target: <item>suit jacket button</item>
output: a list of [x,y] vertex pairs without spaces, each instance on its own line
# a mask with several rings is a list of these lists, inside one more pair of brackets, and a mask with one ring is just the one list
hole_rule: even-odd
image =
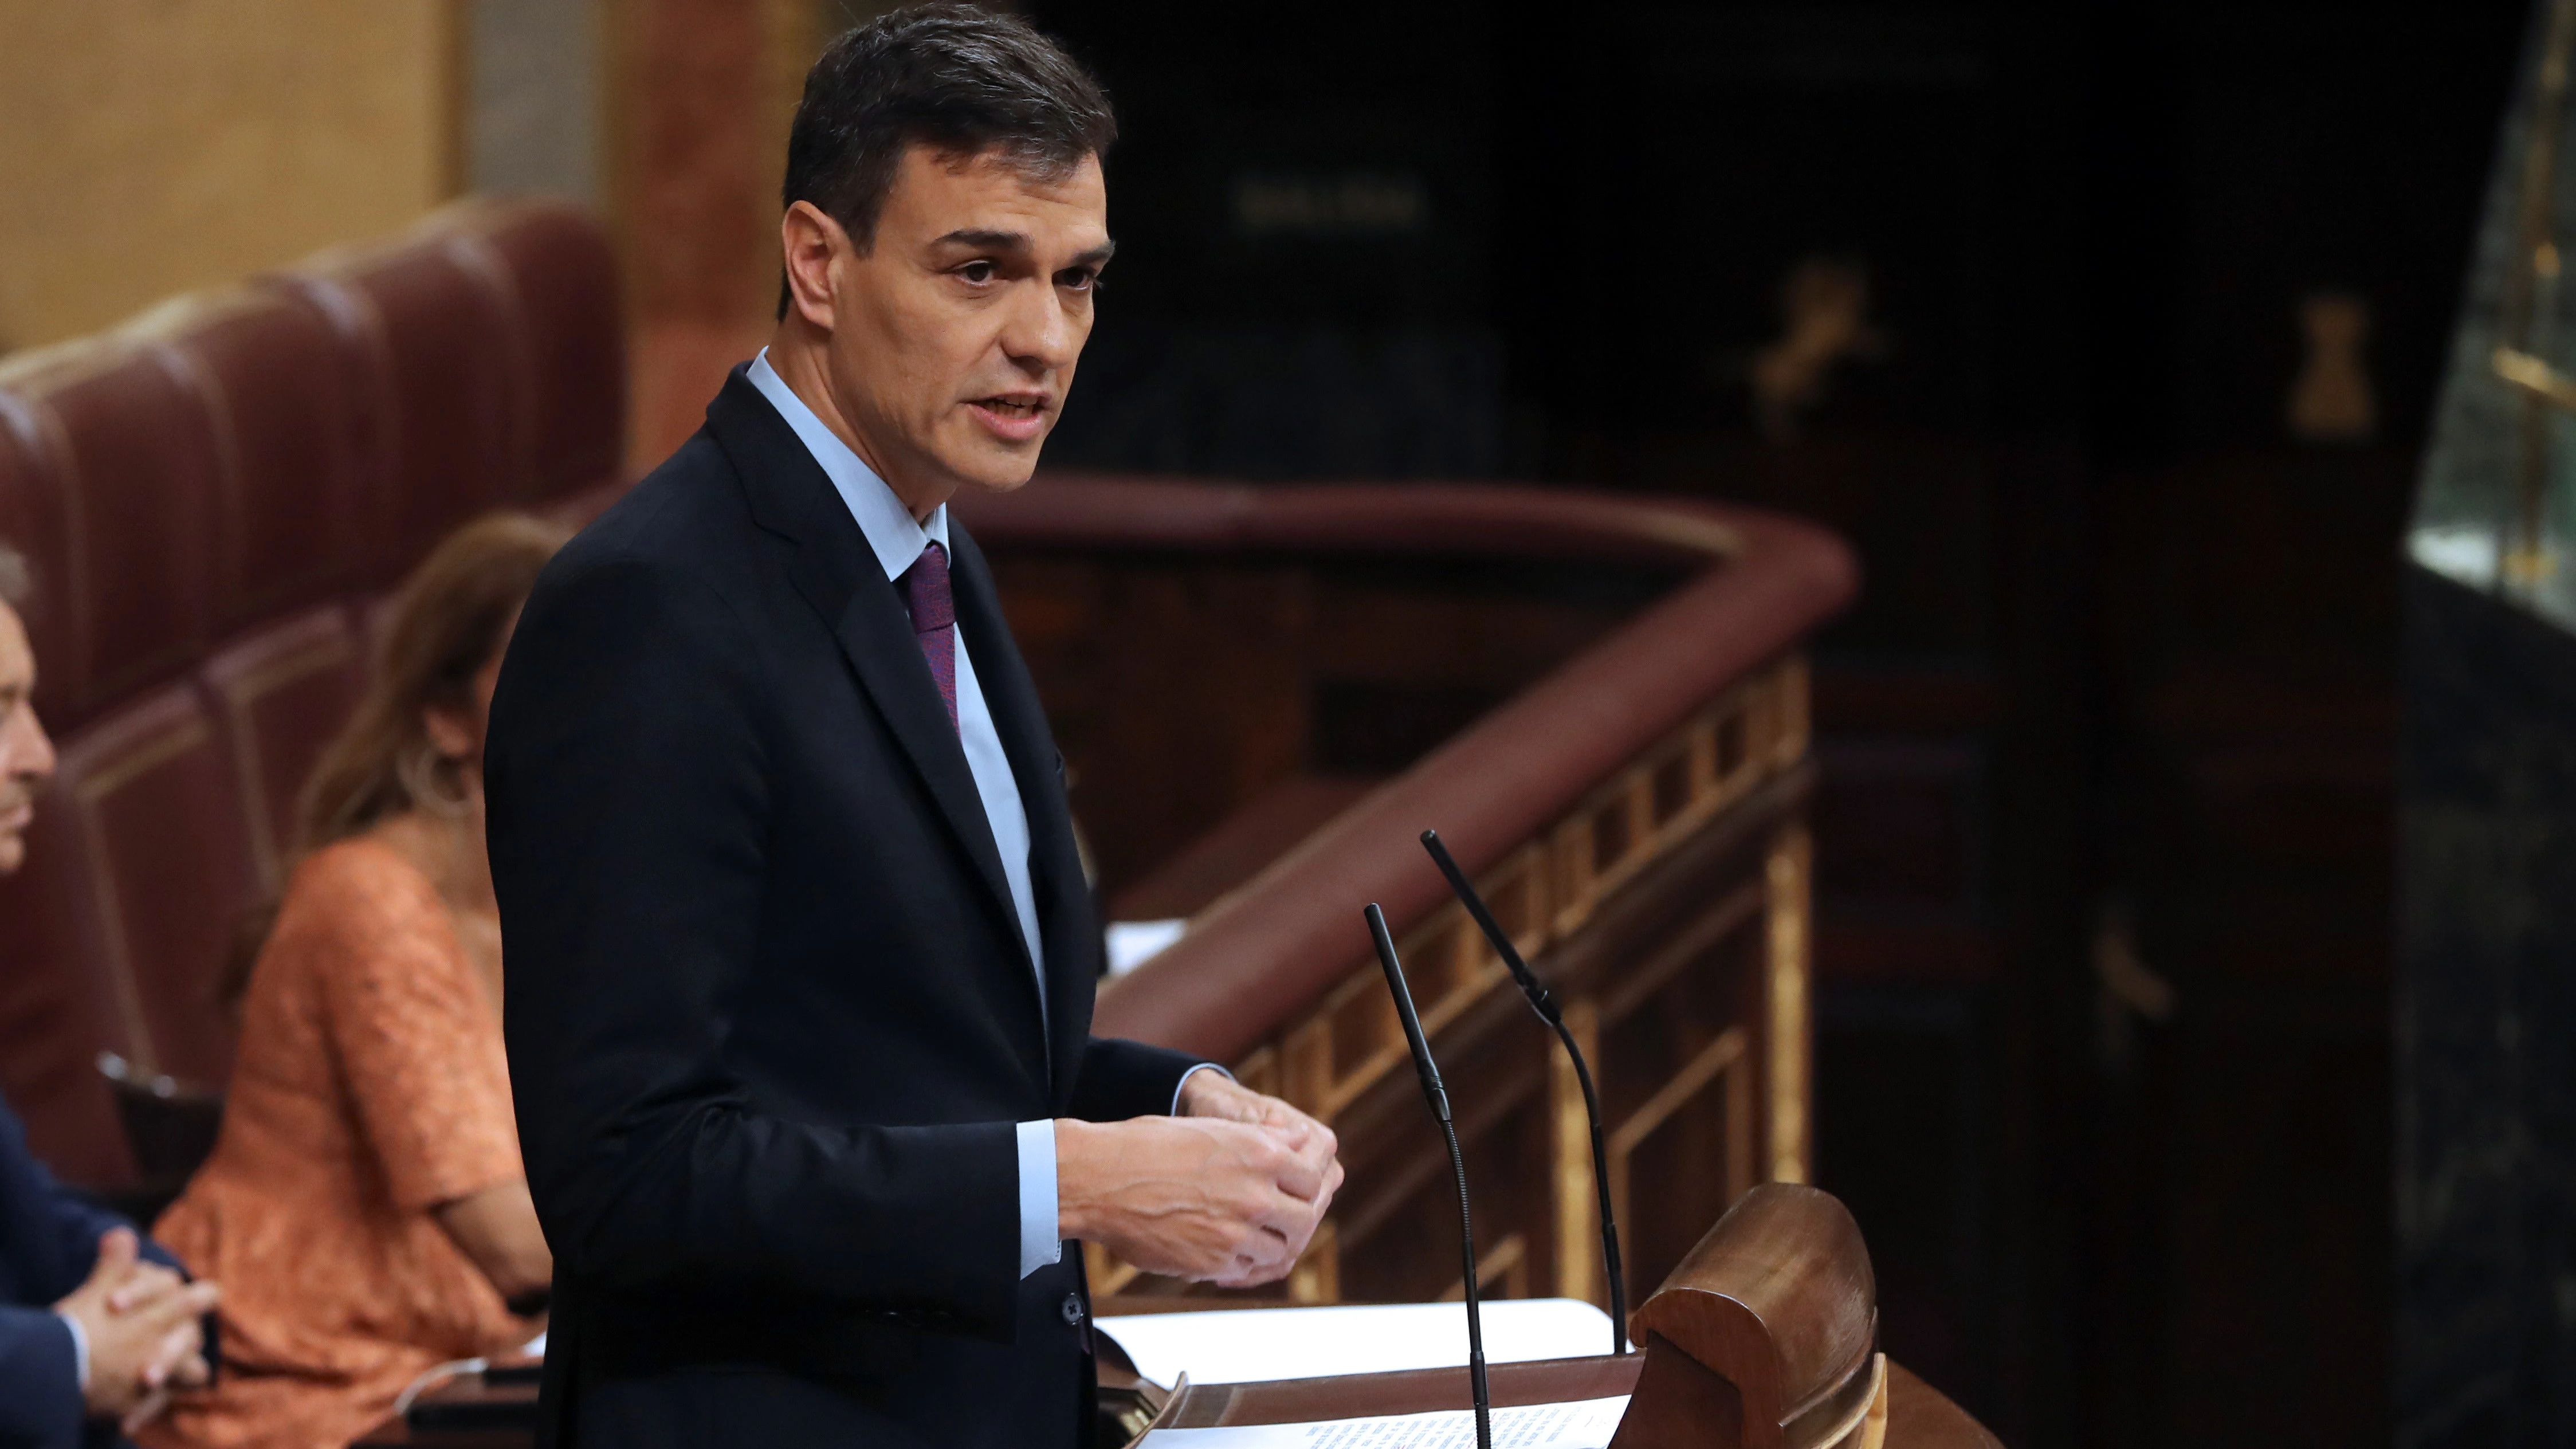
[[1077,1294],[1067,1294],[1061,1305],[1062,1320],[1069,1326],[1079,1326],[1085,1317],[1083,1306]]

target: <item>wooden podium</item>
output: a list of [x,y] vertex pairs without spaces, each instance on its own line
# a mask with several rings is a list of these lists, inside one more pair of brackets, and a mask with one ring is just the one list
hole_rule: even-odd
[[[1303,1422],[1326,1416],[1355,1417],[1470,1408],[1464,1371],[1449,1369],[1253,1384],[1194,1387],[1177,1397],[1163,1427],[1194,1428],[1244,1424]],[[1886,1365],[1883,1421],[1878,1442],[1888,1449],[1986,1449],[1998,1442],[1972,1417],[1900,1365]],[[1493,1406],[1503,1408],[1634,1393],[1643,1359],[1633,1354],[1624,1359],[1603,1357],[1498,1365],[1488,1371]],[[1711,1449],[1743,1441],[1720,1438],[1721,1426],[1673,1425],[1645,1443]],[[1629,1424],[1623,1421],[1619,1445],[1628,1446]],[[1781,1441],[1809,1449],[1811,1440]],[[1858,1449],[1866,1440],[1846,1440]]]
[[[1945,1397],[1877,1352],[1874,1277],[1857,1227],[1839,1201],[1817,1189],[1771,1183],[1754,1189],[1732,1207],[1631,1319],[1639,1351],[1626,1355],[1495,1365],[1489,1375],[1493,1405],[1509,1407],[1631,1395],[1611,1449],[1997,1449],[1997,1440]],[[1161,1403],[1152,1428],[1195,1428],[1382,1416],[1470,1408],[1468,1377],[1463,1367],[1239,1384],[1186,1385]],[[440,1449],[519,1449],[531,1442],[535,1386],[464,1381],[423,1398],[427,1416],[450,1424],[417,1428],[393,1420],[358,1444],[436,1446]]]
[[[1495,1365],[1489,1372],[1491,1402],[1501,1408],[1631,1395],[1611,1449],[1976,1449],[1998,1443],[1966,1412],[1876,1351],[1874,1277],[1857,1227],[1837,1199],[1811,1188],[1772,1183],[1753,1190],[1733,1206],[1631,1320],[1639,1351],[1626,1355]],[[1184,1387],[1164,1405],[1154,1428],[1198,1428],[1396,1415],[1471,1408],[1467,1373],[1454,1368],[1257,1383]]]

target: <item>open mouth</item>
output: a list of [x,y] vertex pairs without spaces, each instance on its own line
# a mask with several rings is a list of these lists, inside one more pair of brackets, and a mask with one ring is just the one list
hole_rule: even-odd
[[1051,411],[1050,401],[1043,395],[1026,394],[1022,395],[999,395],[975,400],[969,405],[994,434],[1007,441],[1026,441],[1041,435],[1046,429]]

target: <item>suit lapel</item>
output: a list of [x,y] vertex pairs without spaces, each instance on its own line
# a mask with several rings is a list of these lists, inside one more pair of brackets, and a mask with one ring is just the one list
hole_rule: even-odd
[[787,572],[800,595],[822,616],[867,694],[921,778],[1003,922],[1033,1003],[1034,978],[994,838],[970,769],[901,600],[827,476],[791,429],[737,367],[708,411],[710,429],[733,460],[761,525],[795,542]]
[[961,630],[971,650],[977,680],[1012,771],[1029,825],[1033,881],[1045,949],[1051,1059],[1061,1087],[1068,1087],[1089,1030],[1099,943],[1097,917],[1073,839],[1070,812],[1060,773],[1061,765],[1037,691],[1009,631],[987,563],[952,512],[949,525],[953,585]]

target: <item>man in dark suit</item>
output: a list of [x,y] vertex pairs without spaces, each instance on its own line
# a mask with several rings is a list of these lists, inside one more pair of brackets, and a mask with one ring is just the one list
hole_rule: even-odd
[[1341,1178],[1327,1128],[1184,1055],[1088,1034],[1100,940],[1045,719],[978,550],[943,505],[960,488],[1013,489],[1027,480],[1072,377],[1110,245],[1100,161],[1115,125],[1095,83],[1025,23],[958,7],[891,14],[836,40],[810,74],[789,147],[781,320],[767,349],[726,381],[700,432],[556,559],[525,608],[498,686],[486,754],[489,836],[507,957],[506,1029],[528,1178],[557,1263],[542,1437],[547,1444],[1078,1444],[1089,1437],[1090,1309],[1074,1238],[1101,1242],[1146,1270],[1235,1285],[1279,1279],[1301,1253]]
[[[120,1426],[129,1428],[160,1412],[169,1389],[207,1382],[202,1319],[216,1299],[213,1285],[187,1283],[175,1260],[124,1221],[63,1189],[29,1151],[19,1119],[0,1101],[0,1449],[60,1449],[116,1443]],[[32,706],[36,664],[19,613],[30,584],[22,555],[0,543],[0,875],[22,865],[37,793],[54,768],[54,751]]]

